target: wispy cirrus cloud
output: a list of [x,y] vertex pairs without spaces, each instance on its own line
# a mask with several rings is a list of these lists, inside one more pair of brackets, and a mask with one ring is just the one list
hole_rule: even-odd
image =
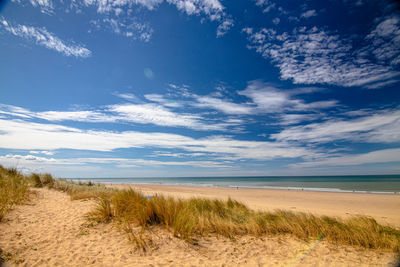
[[383,163],[400,162],[400,148],[394,148],[392,149],[387,149],[377,150],[365,153],[357,154],[343,155],[331,157],[321,160],[312,161],[308,161],[291,165],[293,167],[309,167],[332,166],[346,166],[366,164]]
[[312,9],[313,10],[309,10],[304,12],[299,16],[302,18],[307,18],[305,19],[315,16],[317,16],[317,14],[316,10]]
[[116,149],[129,148],[146,148],[180,149],[184,151],[200,153],[210,153],[222,156],[230,156],[237,159],[250,159],[261,160],[277,158],[294,158],[306,156],[310,157],[316,153],[304,147],[299,147],[283,142],[267,142],[238,140],[225,136],[210,136],[203,138],[194,138],[177,134],[154,132],[143,132],[131,131],[115,132],[96,130],[86,130],[54,124],[40,123],[31,122],[23,120],[8,120],[0,119],[0,147],[7,149],[42,150],[71,149],[80,150],[103,151],[111,151]]
[[[281,78],[285,80],[289,79],[298,84],[329,84],[348,87],[355,86],[360,86],[368,88],[376,88],[399,82],[400,72],[393,67],[396,63],[400,53],[398,48],[399,40],[399,21],[395,18],[389,18],[378,24],[363,40],[364,46],[354,48],[352,39],[315,26],[310,28],[302,27],[295,27],[292,32],[279,33],[273,29],[263,28],[257,31],[252,28],[245,28],[241,31],[246,33],[250,42],[248,48],[253,49],[267,59],[271,60],[280,70]],[[375,55],[376,60],[371,60],[371,55]],[[387,62],[390,57],[391,61]]]
[[309,121],[313,121],[319,119],[321,116],[321,114],[310,113],[304,114],[290,114],[292,113],[286,114],[286,113],[278,116],[276,124],[283,125],[292,125],[301,123]]
[[[175,6],[177,10],[190,16],[201,16],[219,24],[216,31],[217,38],[224,35],[233,27],[234,22],[230,15],[226,13],[225,8],[219,0],[126,0],[122,1],[118,0],[95,0],[73,1],[69,4],[62,2],[54,2],[51,0],[29,0],[32,6],[40,8],[43,13],[54,14],[57,5],[60,7],[56,10],[67,10],[74,9],[80,13],[84,12],[86,8],[94,8],[101,17],[96,20],[92,20],[92,24],[96,30],[106,27],[116,34],[125,36],[132,39],[146,42],[150,41],[152,35],[154,30],[150,25],[142,20],[136,15],[137,9],[141,7],[149,11],[155,11],[163,2]],[[23,4],[21,0],[12,0],[15,2]]]
[[276,7],[276,3],[273,3],[273,1],[267,0],[259,0],[255,1],[255,3],[256,5],[261,7],[263,8],[263,12],[266,13],[267,13],[272,10],[272,9]]
[[0,26],[7,31],[14,35],[25,39],[47,48],[58,52],[63,54],[67,56],[72,56],[86,58],[91,56],[92,52],[88,49],[83,46],[65,42],[56,36],[52,33],[48,32],[45,28],[40,28],[31,26],[21,25],[13,25],[9,22],[4,19],[5,18],[0,18]]
[[140,166],[151,166],[155,167],[160,166],[188,166],[206,168],[223,168],[232,167],[231,163],[227,161],[217,161],[197,160],[175,161],[164,161],[144,159],[130,158],[110,157],[106,158],[102,157],[80,158],[67,158],[41,157],[29,154],[28,155],[14,154],[8,154],[0,157],[1,163],[11,166],[17,162],[30,170],[30,171],[35,170],[41,167],[47,167],[57,165],[67,165],[78,166],[94,164],[110,164],[122,168],[132,168]]
[[150,103],[142,103],[138,104],[130,103],[110,105],[97,110],[58,111],[47,111],[35,112],[15,106],[0,104],[0,114],[10,115],[15,117],[35,119],[41,119],[54,122],[67,121],[89,122],[94,123],[98,122],[115,123],[127,123],[149,124],[168,127],[181,127],[201,131],[226,131],[232,127],[238,127],[242,122],[241,120],[229,119],[221,120],[211,119],[198,115],[188,114],[179,112],[175,112],[162,105]]
[[254,105],[245,104],[241,104],[235,103],[229,100],[219,98],[210,96],[205,96],[195,95],[195,102],[191,104],[196,107],[205,108],[209,108],[217,110],[222,112],[226,114],[250,114],[254,113]]
[[382,18],[378,24],[365,39],[372,41],[372,53],[378,61],[392,65],[400,65],[400,52],[398,48],[400,47],[400,17],[395,15]]
[[124,17],[118,16],[115,18],[111,17],[107,17],[102,19],[96,20],[91,21],[92,25],[94,25],[96,29],[100,29],[104,27],[110,29],[113,33],[127,37],[134,40],[139,40],[145,42],[149,42],[154,31],[152,27],[148,23],[144,22],[139,22],[136,18],[128,16]]
[[211,123],[211,124],[204,122],[202,117],[196,115],[176,113],[169,110],[163,106],[154,104],[143,104],[139,105],[129,104],[123,104],[119,105],[114,105],[108,106],[108,110],[118,114],[118,120],[138,123],[142,123],[146,124],[149,123],[161,126],[178,127],[185,127],[198,130],[225,130],[227,125],[228,124]]
[[[51,15],[54,13],[54,5],[52,0],[29,0],[28,2],[34,7],[40,8],[41,12],[44,13]],[[12,0],[12,2],[16,2],[20,4],[25,4],[23,0]]]
[[[269,114],[277,114],[289,111],[302,111],[306,112],[332,108],[339,105],[336,100],[330,100],[310,102],[306,102],[299,97],[299,95],[312,93],[324,90],[318,87],[304,87],[293,89],[280,89],[271,84],[258,80],[249,81],[245,89],[236,91],[238,95],[247,97],[249,100],[241,103],[225,97],[218,90],[214,94],[204,95],[189,93],[185,87],[185,102],[177,103],[181,106],[185,104],[193,107],[216,110],[228,115],[244,115]],[[168,103],[173,101],[157,94],[156,101],[162,103]]]
[[175,6],[180,11],[190,16],[194,15],[199,16],[204,16],[211,21],[215,21],[220,23],[217,29],[217,37],[224,36],[234,24],[233,20],[224,10],[225,8],[219,0],[148,0],[128,0],[124,1],[114,0],[109,1],[93,0],[86,0],[82,3],[87,7],[95,7],[98,13],[108,17],[96,23],[108,22],[115,33],[120,34],[139,39],[146,42],[150,40],[153,30],[148,24],[132,20],[132,15],[135,6],[141,6],[151,11],[155,10],[164,2]]
[[307,103],[299,98],[296,99],[294,96],[302,93],[313,92],[314,89],[310,88],[289,90],[280,90],[267,83],[257,80],[249,82],[245,90],[237,92],[251,99],[256,106],[258,113],[280,113],[284,111],[305,111],[316,110],[335,107],[339,104],[336,100],[320,101]]
[[157,94],[148,94],[144,95],[145,98],[153,102],[159,103],[163,105],[163,106],[175,108],[180,107],[182,107],[182,104],[175,100],[168,99],[163,96],[165,95]]
[[271,137],[280,141],[293,141],[305,143],[325,143],[335,141],[370,142],[371,143],[391,143],[400,142],[400,109],[389,109],[387,110],[371,112],[367,115],[363,115],[357,118],[345,119],[330,119],[324,122],[301,125],[287,128],[276,134],[272,134]]

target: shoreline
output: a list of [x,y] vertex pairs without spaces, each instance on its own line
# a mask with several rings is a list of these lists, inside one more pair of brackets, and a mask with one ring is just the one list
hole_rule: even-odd
[[229,197],[245,204],[251,209],[263,211],[272,211],[278,209],[310,213],[321,216],[325,215],[330,216],[343,218],[360,215],[372,217],[380,223],[393,226],[400,229],[400,194],[392,194],[361,193],[353,192],[330,192],[298,190],[267,189],[249,188],[207,187],[175,185],[133,184],[111,184],[104,184],[108,187],[123,189],[133,188],[140,191],[144,194],[149,195],[161,194],[178,198],[184,198],[201,197],[226,200]]
[[272,180],[266,179],[270,177],[248,177],[248,180],[237,179],[241,177],[232,177],[233,180],[227,180],[228,177],[203,177],[198,180],[194,180],[190,177],[165,178],[63,178],[76,182],[88,182],[104,184],[128,184],[178,186],[187,186],[213,188],[259,189],[282,190],[321,192],[355,193],[368,194],[389,194],[400,195],[400,176],[396,175],[389,179],[388,175],[384,175],[377,180],[375,176],[355,176],[362,179],[351,180],[347,181],[342,179],[341,176],[311,177],[295,177],[292,179],[288,177],[271,177]]
[[[337,193],[360,194],[368,194],[391,195],[400,195],[400,191],[382,191],[360,190],[348,190],[336,188],[326,188],[300,187],[266,186],[259,186],[261,187],[253,186],[228,186],[208,185],[204,185],[200,184],[196,185],[192,184],[184,184],[162,183],[123,183],[103,182],[95,181],[92,183],[97,183],[107,185],[129,185],[136,186],[134,185],[143,186],[174,186],[208,188],[217,188],[238,189],[242,189],[246,190],[247,189],[271,190],[294,191],[316,192]],[[79,182],[86,182],[91,181],[90,179],[86,180],[72,180],[70,181]]]

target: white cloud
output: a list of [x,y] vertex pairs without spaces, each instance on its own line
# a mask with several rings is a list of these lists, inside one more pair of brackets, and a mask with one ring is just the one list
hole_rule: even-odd
[[35,113],[35,117],[38,118],[50,121],[63,121],[67,120],[85,122],[113,122],[117,120],[117,118],[116,117],[107,115],[100,112],[94,111],[47,111],[43,112],[39,112]]
[[280,18],[275,18],[271,21],[276,25],[278,25],[280,22]]
[[45,13],[52,13],[54,8],[51,0],[29,0],[29,1],[35,8],[36,6],[40,7],[42,12]]
[[172,4],[176,6],[178,10],[182,11],[189,15],[197,15],[204,14],[212,21],[216,21],[221,22],[217,29],[217,37],[220,37],[226,34],[227,31],[234,25],[234,21],[224,11],[225,7],[221,3],[219,0],[165,0],[170,4]]
[[105,28],[109,28],[113,33],[130,38],[134,40],[139,40],[145,42],[149,42],[154,31],[152,27],[148,23],[138,22],[134,17],[128,16],[121,16],[117,15],[114,17],[107,17],[101,20],[93,21],[92,22],[96,29],[97,30],[103,28],[99,25],[103,25]]
[[[120,34],[123,28],[128,28],[122,33],[126,36],[137,36],[133,33],[139,32],[139,39],[146,42],[150,40],[153,31],[149,25],[136,22],[129,23],[128,21],[133,19],[131,15],[135,5],[140,5],[150,10],[154,10],[165,1],[163,0],[85,0],[83,4],[87,7],[95,6],[98,13],[108,17],[104,20],[109,23],[115,33]],[[178,10],[187,14],[188,15],[203,15],[212,21],[221,22],[217,29],[217,37],[224,35],[233,25],[233,21],[224,11],[224,7],[219,0],[166,0],[167,3],[175,6]],[[115,16],[115,18],[110,18],[110,16]]]
[[173,100],[167,99],[162,95],[158,94],[147,94],[143,96],[145,97],[145,98],[153,102],[156,102],[162,104],[163,106],[175,108],[182,107],[182,104],[177,101]]
[[130,9],[135,5],[141,5],[145,7],[150,10],[154,10],[157,6],[163,2],[163,0],[84,0],[83,3],[87,6],[94,6],[97,8],[97,12],[100,13],[115,13],[116,8],[117,9]]
[[[0,114],[23,118],[37,118],[50,121],[64,121],[68,120],[72,121],[89,122],[106,122],[110,123],[121,122],[130,122],[144,124],[151,124],[160,126],[177,127],[183,127],[201,131],[225,131],[230,127],[238,126],[243,121],[237,120],[225,120],[221,122],[214,120],[208,119],[199,115],[184,114],[171,111],[166,106],[176,106],[167,102],[162,105],[149,103],[135,104],[131,103],[125,104],[110,105],[101,110],[93,111],[89,110],[79,111],[51,111],[35,112],[18,107],[8,105],[0,104]],[[147,95],[149,99],[155,96]]]
[[121,168],[133,168],[141,166],[188,166],[206,168],[223,168],[232,167],[231,162],[221,161],[200,160],[180,161],[165,161],[142,159],[118,158],[102,158],[98,157],[86,158],[52,158],[40,157],[32,155],[8,154],[0,157],[1,162],[7,166],[12,166],[16,164],[21,165],[33,171],[39,167],[47,167],[53,165],[76,165],[105,164],[111,164]]
[[300,99],[295,97],[296,95],[314,93],[324,89],[317,87],[306,87],[288,90],[279,89],[261,81],[256,80],[249,82],[245,90],[237,91],[238,94],[245,96],[252,100],[242,103],[236,103],[229,99],[224,98],[220,90],[209,95],[199,95],[190,93],[185,89],[185,97],[191,99],[191,101],[181,102],[176,103],[169,100],[165,99],[163,95],[155,94],[145,95],[146,98],[152,101],[160,103],[166,106],[170,101],[175,106],[180,107],[187,105],[193,106],[199,108],[210,108],[226,114],[237,115],[250,115],[272,113],[280,113],[286,111],[310,111],[331,108],[338,105],[337,100],[320,101],[307,103]]
[[12,162],[19,161],[19,163],[25,163],[34,162],[42,164],[43,163],[56,163],[57,161],[53,158],[40,157],[32,155],[28,155],[8,154],[4,156],[0,156],[1,161],[7,163]]
[[0,104],[0,114],[4,114],[14,116],[25,118],[31,118],[35,114],[28,110],[23,108],[10,105]]
[[175,113],[169,110],[162,106],[154,104],[143,104],[139,105],[129,104],[123,104],[121,105],[113,105],[108,107],[110,111],[118,113],[120,117],[125,121],[140,123],[150,123],[161,126],[186,127],[194,129],[211,130],[217,127],[214,125],[207,126],[207,125],[200,122],[200,117],[192,115],[188,115]]
[[279,133],[270,135],[271,137],[279,141],[292,141],[305,142],[322,143],[331,142],[337,140],[343,140],[359,142],[384,143],[389,143],[400,142],[400,110],[385,110],[376,113],[354,119],[333,119],[323,122],[297,126],[287,128]]
[[309,10],[301,14],[301,17],[304,18],[309,18],[317,15],[316,11],[314,10]]
[[292,167],[307,167],[330,166],[344,166],[355,165],[368,164],[379,163],[400,162],[400,148],[394,148],[392,149],[388,149],[378,150],[366,153],[361,154],[357,154],[338,156],[316,161],[312,161],[294,164]]
[[300,147],[282,142],[265,142],[236,140],[229,137],[221,136],[213,136],[197,139],[181,135],[155,132],[149,133],[129,131],[119,132],[85,130],[54,124],[35,123],[21,120],[6,120],[0,119],[0,147],[6,149],[45,150],[68,149],[100,151],[110,151],[123,148],[141,148],[145,147],[175,149],[181,149],[185,151],[200,153],[214,153],[223,156],[229,155],[238,158],[262,160],[276,158],[294,158],[313,155],[314,153],[305,148]]
[[298,124],[302,122],[308,121],[312,121],[317,119],[321,117],[321,115],[319,114],[282,114],[277,120],[277,124],[284,125],[289,125]]
[[209,16],[211,20],[220,20],[221,18],[224,7],[223,6],[218,0],[167,0],[167,2],[176,6],[178,10],[182,11],[188,14],[189,15],[195,14],[204,13]]
[[254,107],[251,106],[246,104],[238,104],[230,101],[217,98],[208,96],[195,96],[196,103],[193,104],[194,106],[204,108],[210,108],[221,111],[222,112],[228,114],[250,114],[254,113]]
[[60,39],[56,36],[48,31],[44,28],[39,28],[30,26],[20,25],[12,26],[9,22],[4,19],[0,19],[1,24],[0,25],[6,30],[14,35],[34,42],[39,45],[43,46],[49,49],[54,50],[68,56],[82,57],[85,58],[91,56],[91,51],[86,48],[85,47],[73,44],[68,44]]
[[[54,13],[54,5],[52,1],[53,0],[30,0],[28,1],[33,7],[37,7],[41,9],[39,10],[43,13],[51,15]],[[21,4],[25,4],[23,0],[12,0],[12,2],[15,2]]]
[[307,111],[315,109],[315,110],[334,107],[337,106],[337,101],[333,100],[307,103],[299,99],[293,99],[292,96],[296,94],[307,93],[307,90],[312,93],[312,89],[300,89],[289,91],[291,90],[279,90],[267,84],[257,80],[249,82],[247,87],[244,91],[239,91],[239,94],[243,95],[251,99],[257,106],[257,110],[261,113],[279,113],[285,110],[298,111]]
[[144,101],[141,101],[138,97],[133,94],[129,93],[120,93],[116,92],[112,94],[114,94],[114,95],[123,99],[129,101],[136,103],[140,103]]
[[54,152],[52,151],[48,151],[44,150],[42,151],[29,151],[30,154],[43,154],[49,156],[54,155]]
[[226,34],[234,25],[234,23],[232,19],[225,19],[217,28],[217,37],[220,37]]
[[372,41],[372,52],[379,61],[382,62],[388,63],[392,65],[400,65],[400,53],[399,49],[400,45],[400,18],[397,16],[392,16],[390,17],[384,18],[366,38]]
[[269,0],[257,0],[256,3],[256,5],[262,7],[263,9],[263,13],[267,13],[272,10],[272,9],[276,7],[276,4]]
[[[266,59],[270,59],[279,68],[282,79],[291,79],[294,83],[301,84],[330,84],[349,87],[352,86],[361,86],[373,88],[380,86],[384,86],[395,82],[395,77],[400,77],[400,72],[394,69],[390,66],[381,62],[375,62],[370,60],[371,48],[368,44],[354,52],[355,48],[352,45],[352,40],[344,38],[338,35],[314,27],[310,29],[304,28],[295,28],[292,33],[285,32],[281,34],[272,29],[262,29],[256,32],[250,28],[243,29],[251,43],[248,47],[254,49]],[[400,51],[393,46],[391,49],[400,55]],[[393,20],[392,22],[387,24],[393,25]],[[367,37],[370,39],[374,37]]]

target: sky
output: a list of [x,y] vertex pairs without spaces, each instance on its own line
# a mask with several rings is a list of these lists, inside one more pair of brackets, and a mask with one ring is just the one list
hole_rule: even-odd
[[199,0],[0,0],[0,164],[27,172],[50,172],[59,177],[155,177],[308,175],[400,174],[400,5],[398,1],[352,0],[301,1],[253,0],[242,1]]

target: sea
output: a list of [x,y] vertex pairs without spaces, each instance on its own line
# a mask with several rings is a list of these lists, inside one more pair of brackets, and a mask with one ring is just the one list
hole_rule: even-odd
[[78,182],[86,182],[90,181],[95,183],[118,184],[164,185],[195,186],[202,187],[219,187],[243,189],[252,189],[250,188],[267,189],[309,191],[343,192],[352,193],[367,193],[390,194],[400,194],[400,175],[358,175],[356,176],[258,176],[226,177],[168,177],[138,178],[77,178],[69,179]]

